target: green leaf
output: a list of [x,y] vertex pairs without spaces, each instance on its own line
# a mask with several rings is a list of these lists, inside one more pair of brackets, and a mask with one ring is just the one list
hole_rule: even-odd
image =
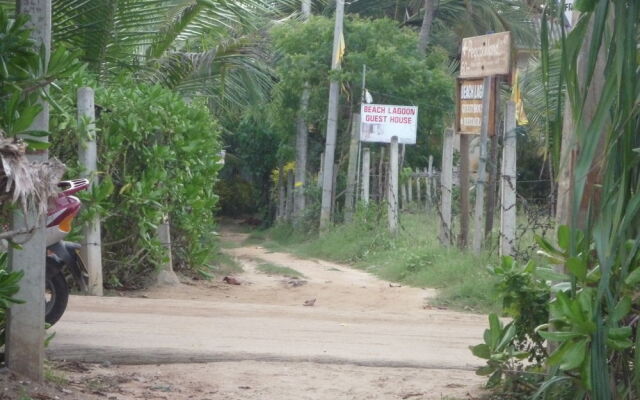
[[24,139],[24,141],[28,146],[29,149],[34,150],[44,150],[49,148],[51,144],[49,142],[45,142],[31,139]]
[[583,282],[586,280],[587,272],[587,266],[584,260],[576,257],[571,257],[566,260],[565,265],[568,270],[580,281]]
[[565,252],[568,252],[570,245],[571,232],[569,227],[566,225],[562,225],[558,227],[557,235],[558,245],[559,245],[561,249],[565,250]]
[[617,323],[628,314],[631,310],[631,298],[628,296],[623,296],[610,314],[609,319],[613,322]]
[[579,367],[586,358],[587,350],[588,339],[583,339],[576,342],[564,342],[568,347],[562,358],[559,368],[566,371],[574,369]]
[[576,0],[574,4],[575,11],[576,10],[582,12],[592,12],[595,8],[595,6],[597,2],[597,0]]
[[625,283],[630,286],[634,286],[640,282],[640,267],[638,267],[629,274],[625,280]]
[[631,336],[632,332],[632,331],[631,327],[626,326],[624,327],[614,328],[610,328],[608,331],[607,335],[609,339],[616,340],[623,340],[627,339]]
[[476,375],[483,376],[487,376],[495,372],[496,368],[497,367],[488,365],[478,368],[476,371]]
[[633,342],[631,340],[627,339],[611,339],[609,338],[605,341],[607,342],[607,346],[615,350],[621,351],[629,348],[633,346]]
[[569,340],[580,337],[584,337],[584,335],[580,333],[575,332],[571,332],[547,331],[540,330],[536,332],[542,337],[547,340],[559,342],[563,342]]
[[471,351],[474,356],[484,359],[489,359],[491,356],[491,351],[488,345],[486,344],[481,344],[474,346],[470,346]]

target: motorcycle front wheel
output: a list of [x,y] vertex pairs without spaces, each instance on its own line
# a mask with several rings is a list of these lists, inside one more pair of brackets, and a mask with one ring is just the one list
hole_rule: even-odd
[[46,267],[45,298],[45,320],[47,324],[53,325],[61,318],[66,309],[69,295],[69,289],[66,280],[64,276],[54,263],[54,261],[48,259]]

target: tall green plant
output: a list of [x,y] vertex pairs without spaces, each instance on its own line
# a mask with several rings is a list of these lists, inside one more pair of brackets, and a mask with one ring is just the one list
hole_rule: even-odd
[[[98,131],[98,167],[101,183],[95,190],[81,194],[88,209],[81,215],[88,218],[93,212],[102,215],[103,231],[104,266],[109,286],[140,286],[163,257],[162,247],[156,237],[156,229],[165,214],[169,216],[172,230],[174,264],[179,267],[205,271],[216,250],[214,234],[214,214],[218,198],[214,191],[220,159],[219,126],[210,114],[202,99],[193,99],[189,104],[178,94],[160,86],[137,83],[126,76],[106,87],[98,85],[96,89],[96,101],[101,111],[96,123]],[[83,133],[63,114],[54,114],[53,125],[64,134],[57,136],[52,152],[67,160],[71,168],[70,177],[79,172],[75,166],[77,142],[76,135]],[[64,100],[71,103],[75,90],[74,82],[68,82],[68,96]]]

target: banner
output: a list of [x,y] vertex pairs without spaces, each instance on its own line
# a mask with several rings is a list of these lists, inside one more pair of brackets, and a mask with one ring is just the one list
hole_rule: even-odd
[[362,104],[361,109],[361,119],[360,140],[364,142],[371,142],[390,143],[393,136],[397,136],[399,144],[416,144],[416,139],[418,112],[418,108],[414,106],[384,105],[369,104]]

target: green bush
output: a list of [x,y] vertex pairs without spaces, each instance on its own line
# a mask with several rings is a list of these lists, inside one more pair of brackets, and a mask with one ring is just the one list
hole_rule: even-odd
[[[173,259],[177,268],[205,269],[216,251],[214,236],[214,213],[218,198],[214,191],[217,176],[220,147],[218,139],[220,129],[203,102],[195,100],[188,103],[179,95],[165,88],[135,82],[127,78],[122,78],[106,87],[98,86],[96,90],[96,102],[101,111],[97,119],[98,165],[101,183],[94,191],[80,194],[86,207],[83,217],[96,213],[103,216],[103,265],[107,276],[106,283],[110,286],[140,286],[162,258],[162,248],[156,237],[156,227],[167,214],[171,223]],[[52,151],[72,166],[68,176],[74,178],[79,172],[76,159],[77,135],[84,135],[82,127],[68,122],[68,116],[62,113],[55,116],[54,123],[61,132]],[[75,87],[70,82],[67,102],[71,102]]]

